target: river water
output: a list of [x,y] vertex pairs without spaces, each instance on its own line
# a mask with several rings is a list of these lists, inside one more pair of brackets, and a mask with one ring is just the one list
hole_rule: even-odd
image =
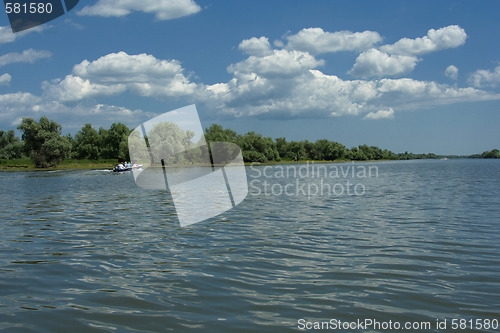
[[[247,167],[250,193],[242,203],[224,214],[186,228],[180,228],[169,192],[137,188],[130,173],[112,173],[105,170],[18,172],[0,172],[0,214],[2,218],[0,238],[0,330],[11,332],[160,332],[168,331],[247,332],[294,331],[327,322],[331,329],[339,321],[348,323],[372,319],[381,325],[431,323],[431,328],[422,331],[442,332],[435,322],[446,321],[449,331],[453,320],[487,320],[494,325],[488,329],[469,328],[461,331],[494,331],[495,320],[500,321],[500,160],[397,161],[393,162],[258,166]],[[354,328],[349,331],[370,332],[392,331],[383,326]]]

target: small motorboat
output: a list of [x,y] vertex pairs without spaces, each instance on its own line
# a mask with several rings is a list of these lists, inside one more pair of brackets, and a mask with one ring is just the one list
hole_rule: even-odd
[[121,172],[132,171],[134,169],[139,169],[143,167],[143,165],[139,164],[135,164],[129,167],[123,167],[117,166],[113,168],[113,172]]
[[113,172],[123,172],[130,171],[133,169],[131,168],[123,168],[115,167],[113,170]]

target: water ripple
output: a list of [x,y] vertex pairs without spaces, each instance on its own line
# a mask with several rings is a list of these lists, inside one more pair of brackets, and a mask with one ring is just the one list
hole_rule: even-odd
[[[169,195],[164,191],[148,191],[136,187],[130,175],[94,171],[28,172],[0,173],[2,199],[0,213],[4,217],[0,239],[0,330],[49,332],[73,330],[89,332],[202,330],[232,332],[292,331],[300,318],[315,321],[335,318],[346,321],[368,318],[397,321],[432,321],[438,318],[500,318],[500,265],[498,236],[500,229],[498,198],[500,194],[499,162],[465,161],[386,162],[378,163],[380,178],[364,180],[367,194],[360,197],[298,197],[251,195],[239,206],[221,216],[185,229],[180,228]],[[274,179],[284,185],[289,179]]]

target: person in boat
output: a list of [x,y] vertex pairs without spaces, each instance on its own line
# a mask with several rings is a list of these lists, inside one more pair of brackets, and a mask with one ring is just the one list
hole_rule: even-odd
[[119,170],[123,170],[125,168],[122,162],[120,162],[117,167],[118,169]]

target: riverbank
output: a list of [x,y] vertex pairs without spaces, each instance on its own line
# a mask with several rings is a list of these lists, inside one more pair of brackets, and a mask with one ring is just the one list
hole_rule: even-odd
[[[0,159],[0,171],[47,171],[60,170],[83,169],[99,169],[103,168],[112,169],[118,164],[119,161],[112,159],[92,161],[94,160],[66,160],[56,167],[46,168],[36,168],[30,159],[16,159],[10,160]],[[339,159],[334,161],[328,160],[309,160],[291,161],[287,160],[263,162],[244,162],[245,166],[256,165],[270,165],[293,164],[310,164],[337,163],[360,162],[376,162],[399,161],[405,161],[407,160],[391,159],[365,160],[359,160]],[[447,156],[451,159],[471,159],[471,156]],[[170,165],[166,167],[189,166],[187,165]],[[153,165],[153,167],[163,167],[159,164],[157,165]],[[190,166],[201,166],[198,164],[194,164]],[[417,161],[422,159],[413,159]],[[437,158],[434,160],[441,159],[443,158]]]
[[30,161],[32,160],[25,158],[27,159],[14,159],[10,160],[0,159],[0,171],[36,171],[53,170],[76,169],[90,169],[107,168],[111,169],[119,163],[113,159],[91,161],[93,160],[66,160],[56,167],[48,168],[36,168],[34,164]]
[[[114,168],[118,162],[115,160],[99,160],[95,161],[89,160],[66,160],[56,167],[46,168],[36,168],[30,159],[22,159],[4,160],[0,159],[0,171],[47,171],[60,170],[83,169],[99,169],[103,168],[110,169]],[[389,160],[385,159],[375,160],[366,160],[360,161],[344,159],[334,160],[335,161],[323,160],[312,160],[290,161],[275,161],[259,163],[261,162],[245,162],[245,166],[256,165],[269,165],[292,164],[298,164],[313,163],[317,164],[328,163],[366,162],[374,162],[395,161],[397,160]],[[161,165],[157,165],[157,167],[162,167]]]

